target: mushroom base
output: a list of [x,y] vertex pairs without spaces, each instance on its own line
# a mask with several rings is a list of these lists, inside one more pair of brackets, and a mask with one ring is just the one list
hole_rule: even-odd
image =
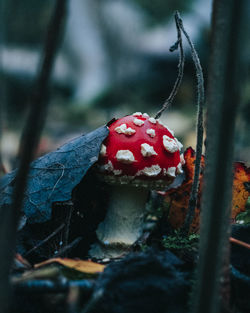
[[125,185],[119,186],[112,186],[112,191],[111,198],[105,219],[99,225],[96,232],[99,242],[92,245],[89,252],[90,256],[98,259],[105,258],[113,258],[121,256],[125,252],[127,252],[130,246],[142,235],[144,222],[145,205],[148,197],[149,189]]

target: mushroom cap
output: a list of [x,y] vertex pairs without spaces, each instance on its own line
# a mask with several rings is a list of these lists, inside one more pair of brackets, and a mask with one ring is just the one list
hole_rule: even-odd
[[99,168],[105,181],[112,183],[120,182],[121,183],[129,183],[151,188],[159,188],[172,183],[177,174],[182,173],[182,164],[180,152],[182,145],[174,136],[174,134],[167,126],[163,125],[160,121],[148,116],[148,114],[138,112],[131,115],[125,116],[113,122],[109,127],[110,133],[103,143],[100,155],[99,164]]

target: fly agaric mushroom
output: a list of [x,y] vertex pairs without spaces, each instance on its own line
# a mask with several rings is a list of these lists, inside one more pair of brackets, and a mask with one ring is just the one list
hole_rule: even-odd
[[162,190],[172,183],[176,176],[182,172],[183,157],[180,153],[182,145],[174,136],[173,132],[159,121],[144,113],[137,112],[132,115],[126,116],[115,121],[109,126],[110,133],[102,145],[98,165],[98,174],[101,179],[112,186],[112,192],[110,201],[104,221],[99,224],[96,233],[99,242],[92,244],[89,254],[93,257],[98,258],[110,258],[119,256],[129,248],[141,235],[143,230],[145,206],[148,196],[150,190]]

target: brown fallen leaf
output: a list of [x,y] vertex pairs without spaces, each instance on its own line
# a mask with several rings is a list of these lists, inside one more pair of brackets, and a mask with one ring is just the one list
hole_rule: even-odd
[[234,223],[238,214],[245,211],[246,204],[247,200],[250,195],[250,190],[246,188],[245,184],[250,182],[250,168],[248,168],[241,162],[238,162],[234,163],[234,179],[233,183],[232,200],[232,220]]
[[[192,186],[196,155],[194,150],[190,146],[184,153],[185,164],[183,167],[186,177],[182,185],[177,188],[174,188],[167,191],[164,196],[166,202],[170,203],[169,217],[169,222],[171,226],[175,229],[180,228],[184,223],[188,207],[189,198]],[[232,222],[235,222],[236,218],[239,213],[244,212],[247,200],[250,195],[249,189],[246,188],[245,184],[250,182],[250,168],[247,168],[244,164],[240,162],[236,162],[234,165],[234,173],[232,201]],[[201,163],[200,184],[198,194],[197,202],[197,206],[195,210],[195,215],[192,223],[190,227],[190,232],[195,233],[199,231],[200,225],[200,202],[202,190],[203,179],[203,175],[205,163],[204,156],[202,156]]]
[[[190,147],[184,152],[185,165],[184,163],[183,169],[185,172],[186,177],[181,186],[168,190],[165,194],[165,201],[170,203],[170,208],[168,217],[170,225],[175,229],[180,228],[184,223],[187,211],[189,199],[190,194],[192,185],[194,170],[195,155],[195,151]],[[197,206],[195,210],[195,215],[192,223],[190,227],[190,231],[196,233],[199,229],[200,205],[200,195],[201,185],[199,188]],[[201,162],[201,166],[200,183],[202,180],[203,173],[204,167],[204,156],[202,156]]]
[[51,259],[50,259],[34,265],[35,268],[39,268],[46,265],[54,263],[58,263],[68,268],[76,270],[83,273],[90,274],[96,274],[104,271],[105,266],[91,261],[87,261],[74,259],[64,258],[53,258]]

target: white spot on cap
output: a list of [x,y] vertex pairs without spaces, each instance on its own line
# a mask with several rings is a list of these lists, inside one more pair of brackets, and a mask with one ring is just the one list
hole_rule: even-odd
[[155,124],[156,124],[156,119],[152,117],[151,116],[148,120],[150,123]]
[[170,136],[164,135],[163,138],[163,143],[164,147],[168,152],[173,153],[179,150],[179,148],[175,140],[175,139],[168,137]]
[[147,129],[146,133],[151,137],[153,137],[151,138],[155,137],[155,130],[153,129]]
[[122,174],[122,170],[116,170],[114,169],[113,171],[114,175],[118,175]]
[[121,124],[121,125],[115,128],[115,131],[120,134],[121,133],[125,133],[123,132],[127,129],[127,125],[125,124]]
[[133,163],[135,160],[133,153],[129,150],[120,150],[116,153],[116,157],[118,161],[122,163],[129,164]]
[[182,154],[181,153],[180,158],[181,164],[184,165],[185,163],[184,155]]
[[142,126],[144,123],[144,121],[136,118],[133,120],[133,123],[137,126]]
[[177,166],[177,172],[178,174],[182,174],[183,173],[181,161]]
[[146,167],[143,169],[137,174],[142,175],[143,175],[143,174],[150,177],[154,177],[161,173],[161,167],[158,165],[153,165],[150,167]]
[[135,116],[142,116],[142,113],[140,112],[136,112],[131,115]]
[[175,177],[176,175],[175,176],[176,168],[174,167],[169,167],[167,170],[167,175],[171,177]]
[[179,148],[179,150],[181,150],[183,146],[181,142],[180,142],[176,137],[175,140]]
[[141,144],[141,152],[144,157],[149,157],[153,155],[157,155],[157,154],[154,149],[153,146],[148,145],[150,144],[145,143],[143,144]]
[[132,135],[137,131],[135,130],[130,127],[126,129],[124,133],[126,135]]
[[137,131],[133,129],[130,126],[128,129],[126,124],[121,124],[121,125],[115,128],[115,131],[120,134],[131,135],[132,135]]
[[146,113],[144,113],[141,115],[145,118],[148,118],[150,116]]
[[104,157],[106,154],[106,147],[103,143],[101,146],[100,155],[102,157]]

